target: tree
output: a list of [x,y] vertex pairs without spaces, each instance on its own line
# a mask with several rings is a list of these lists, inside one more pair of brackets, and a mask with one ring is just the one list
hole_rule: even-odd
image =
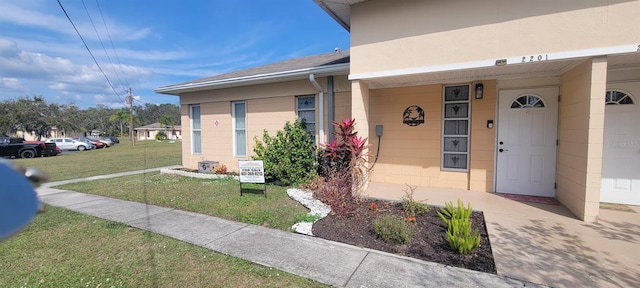
[[11,100],[8,100],[0,103],[0,135],[4,134],[5,135],[9,135],[14,133],[18,131],[19,125],[17,118],[14,114],[16,114],[15,101]]
[[82,112],[77,106],[73,105],[54,105],[51,109],[53,115],[57,115],[56,116],[51,124],[66,135],[74,134],[80,130],[80,124],[83,117]]
[[170,126],[173,126],[173,121],[172,117],[166,114],[162,114],[159,118],[158,122],[163,126],[166,128]]
[[120,128],[120,136],[124,136],[124,123],[128,122],[130,116],[128,111],[125,109],[119,109],[121,110],[117,110],[114,115],[113,113],[109,118],[109,121],[112,122],[118,123]]
[[163,115],[167,115],[173,120],[173,124],[179,123],[180,115],[180,111],[179,106],[171,104],[162,104],[158,105],[149,103],[147,103],[143,106],[134,106],[134,114],[138,116],[142,125],[146,125],[154,123],[159,122],[159,118]]
[[162,114],[159,118],[158,122],[164,127],[165,131],[165,138],[167,138],[166,132],[168,127],[171,126],[172,130],[173,128],[173,120],[170,116],[166,114]]
[[18,121],[20,130],[26,133],[31,132],[35,133],[38,139],[48,136],[51,129],[51,124],[46,120],[50,120],[48,106],[45,100],[42,96],[35,96],[34,94],[33,98],[28,97],[24,97],[17,100],[14,107],[15,111],[14,117]]

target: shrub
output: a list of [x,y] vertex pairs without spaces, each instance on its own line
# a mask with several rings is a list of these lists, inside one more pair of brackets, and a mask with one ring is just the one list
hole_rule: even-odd
[[405,222],[400,217],[392,215],[385,215],[375,220],[373,224],[375,233],[379,237],[385,242],[393,242],[399,244],[408,244],[411,242],[411,238],[413,234],[413,228],[410,223]]
[[345,215],[354,211],[358,206],[357,194],[366,182],[368,173],[366,147],[366,138],[358,137],[355,128],[355,120],[347,118],[341,122],[333,122],[335,129],[333,142],[329,143],[325,143],[324,148],[319,159],[320,164],[319,173],[323,178],[319,183],[316,193],[317,199],[332,207],[332,212],[338,215]]
[[438,212],[439,217],[447,224],[447,238],[451,248],[461,254],[471,254],[480,244],[480,237],[478,229],[472,230],[472,225],[470,218],[472,211],[470,203],[466,209],[460,199],[458,199],[457,207],[454,207],[452,203],[450,202],[445,203],[445,207]]
[[318,187],[315,193],[316,198],[325,204],[331,206],[331,213],[340,216],[348,215],[355,211],[358,207],[360,202],[358,198],[354,196],[351,192],[352,187],[349,174],[345,173],[334,173],[327,177],[318,177],[313,185]]
[[417,187],[415,186],[407,185],[407,189],[403,190],[405,194],[402,199],[402,204],[404,212],[405,220],[412,222],[415,222],[415,218],[417,215],[421,215],[429,211],[429,207],[427,204],[417,201],[413,199],[413,195]]
[[167,139],[167,136],[165,132],[164,131],[160,131],[155,135],[155,139],[159,141],[163,141]]
[[219,165],[214,167],[213,172],[216,174],[226,174],[227,172],[227,166],[225,164],[221,164]]
[[254,137],[255,144],[254,149],[255,155],[253,160],[264,160],[265,175],[268,181],[279,181],[284,185],[289,185],[302,184],[311,180],[316,174],[317,165],[316,160],[316,146],[312,137],[306,130],[306,125],[303,118],[291,124],[288,120],[283,129],[277,132],[275,136],[270,136],[266,130],[263,133],[263,138],[262,142]]

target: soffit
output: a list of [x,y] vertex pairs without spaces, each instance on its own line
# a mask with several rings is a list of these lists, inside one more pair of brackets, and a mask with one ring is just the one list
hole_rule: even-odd
[[628,67],[634,67],[640,65],[640,53],[628,53],[630,54],[613,55],[609,55],[607,58],[608,62],[608,66],[610,69],[614,69]]
[[348,31],[350,31],[350,9],[352,5],[367,1],[368,0],[314,0],[314,2],[324,10],[328,14],[342,26]]

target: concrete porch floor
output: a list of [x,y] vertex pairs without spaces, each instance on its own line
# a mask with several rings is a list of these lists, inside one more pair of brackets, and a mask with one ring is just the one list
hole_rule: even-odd
[[[629,206],[636,213],[602,209],[597,223],[586,223],[579,220],[564,206],[529,203],[514,201],[492,193],[465,190],[418,187],[414,193],[414,200],[425,200],[428,204],[441,205],[450,201],[456,204],[458,197],[466,204],[471,203],[473,209],[483,211],[498,274],[554,287],[637,287],[640,282],[640,206]],[[382,199],[400,200],[407,186],[402,185],[372,182],[364,196]]]

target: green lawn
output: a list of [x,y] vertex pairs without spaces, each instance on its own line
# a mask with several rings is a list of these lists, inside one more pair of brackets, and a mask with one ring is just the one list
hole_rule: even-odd
[[220,254],[203,248],[156,234],[129,227],[122,224],[93,217],[54,207],[48,207],[46,212],[37,216],[25,230],[0,244],[0,287],[327,287],[308,279],[252,263],[241,259]]
[[56,188],[81,192],[132,201],[145,203],[215,216],[235,221],[271,227],[288,231],[294,223],[294,216],[301,214],[306,214],[309,210],[287,196],[285,187],[267,185],[267,198],[261,194],[247,193],[240,197],[239,182],[233,179],[200,179],[152,172],[144,174],[63,185]]
[[150,141],[138,141],[132,146],[126,139],[122,139],[120,143],[108,148],[77,152],[71,152],[65,151],[59,156],[27,159],[18,159],[12,160],[24,166],[37,168],[50,174],[50,181],[56,181],[137,170],[174,165],[181,165],[181,144],[179,141],[175,143]]
[[[120,223],[104,220],[55,207],[48,207],[46,212],[37,216],[26,229],[0,244],[0,287],[263,287],[326,287],[317,282],[221,254],[160,235],[132,228]],[[211,180],[191,178],[150,172],[138,175],[64,185],[59,188],[170,207],[289,231],[296,217],[309,211],[288,197],[284,187],[268,186],[267,199],[261,194],[246,194],[240,198],[238,181],[230,179]],[[132,146],[128,143],[122,143],[106,149],[71,153],[65,152],[60,156],[32,159],[12,159],[24,166],[34,167],[50,173],[50,181],[55,181],[181,164],[180,143],[141,141]]]

